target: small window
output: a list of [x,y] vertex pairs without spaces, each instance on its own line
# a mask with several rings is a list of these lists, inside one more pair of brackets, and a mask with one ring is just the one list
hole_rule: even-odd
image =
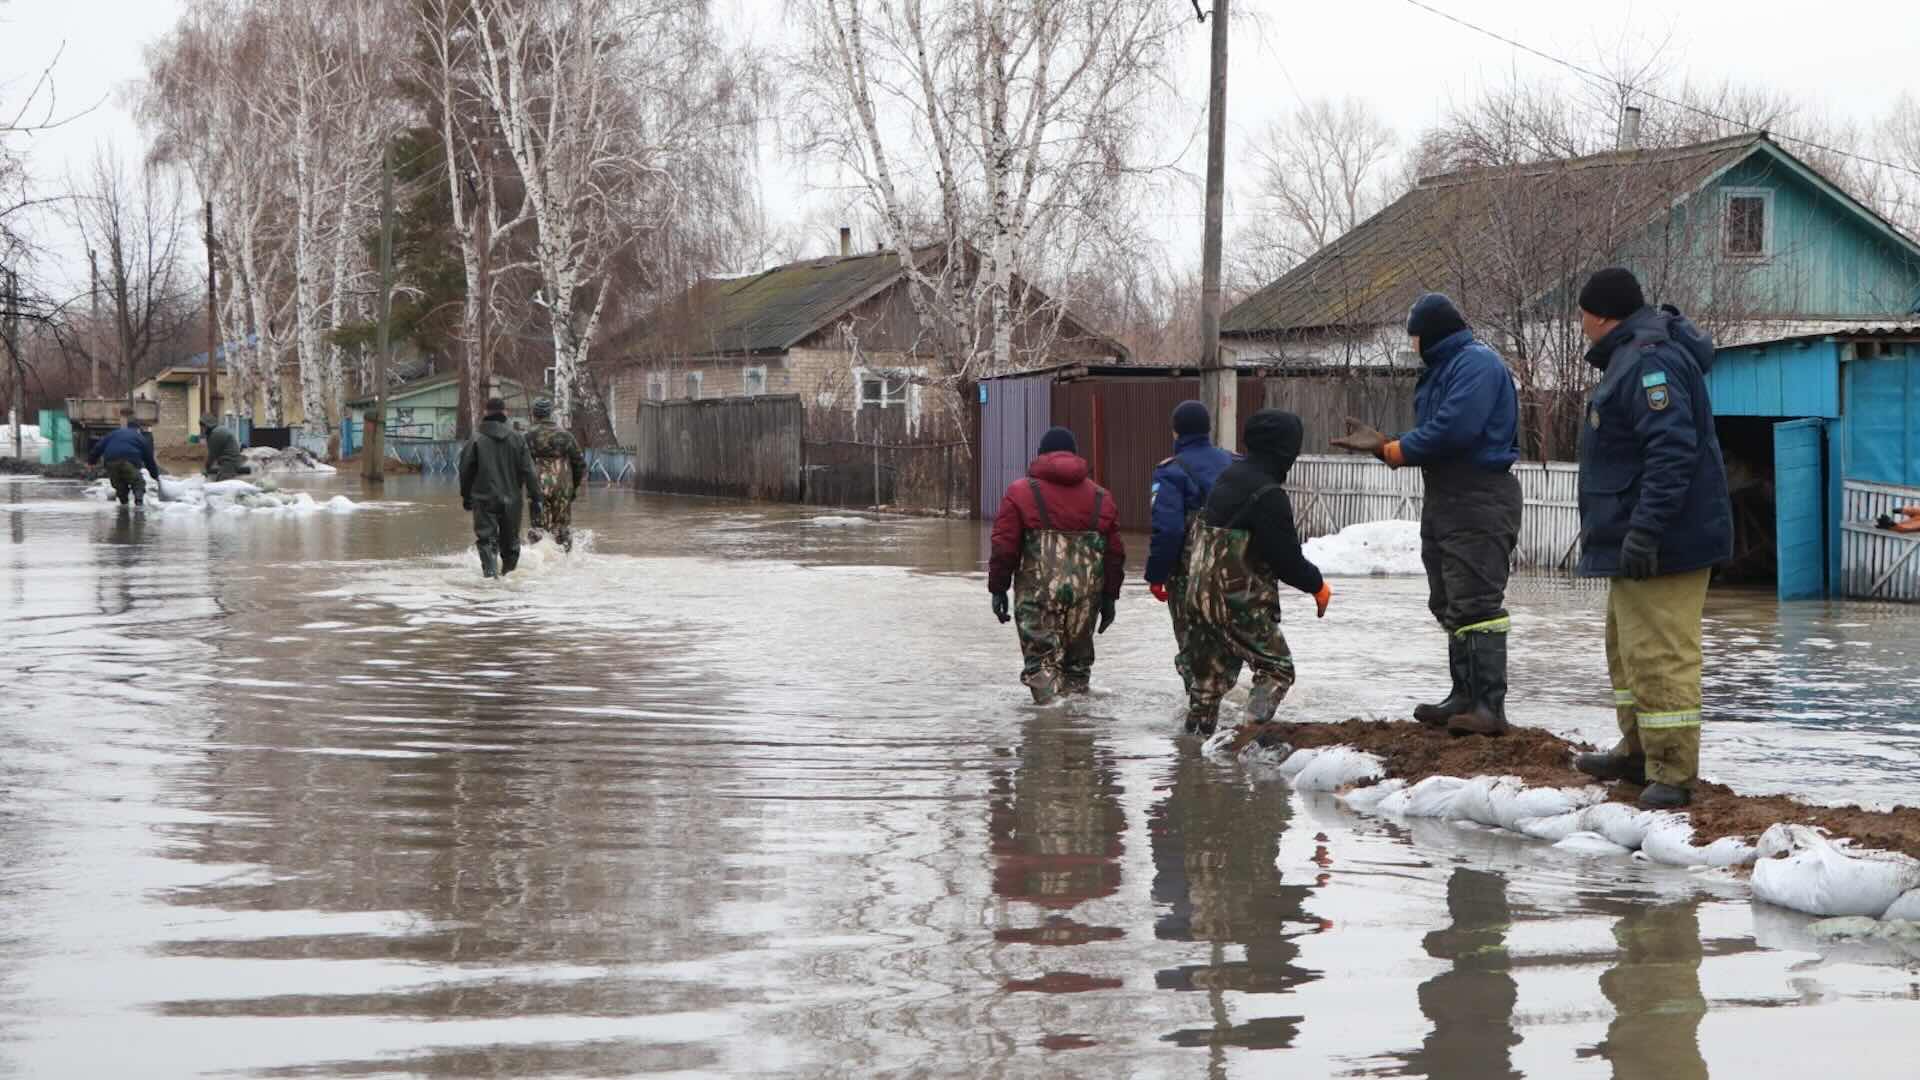
[[763,367],[751,367],[743,369],[742,377],[743,393],[748,396],[758,396],[766,393],[767,368]]
[[703,372],[687,372],[685,379],[686,398],[691,399],[699,399],[702,395],[702,388],[704,379]]
[[863,407],[905,407],[908,399],[908,384],[905,379],[865,376],[860,379],[860,397],[859,404]]
[[1771,192],[1763,190],[1731,190],[1726,194],[1725,229],[1725,252],[1728,256],[1743,258],[1760,258],[1770,255]]
[[665,375],[656,374],[648,376],[647,385],[647,400],[652,401],[664,401],[667,397],[667,380]]

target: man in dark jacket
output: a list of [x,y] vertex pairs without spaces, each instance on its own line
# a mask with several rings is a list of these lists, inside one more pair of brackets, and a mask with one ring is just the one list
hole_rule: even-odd
[[1269,721],[1296,678],[1290,652],[1279,626],[1278,584],[1282,582],[1316,598],[1318,617],[1324,617],[1332,593],[1317,567],[1302,553],[1289,498],[1282,485],[1303,444],[1303,426],[1296,414],[1265,408],[1249,419],[1243,436],[1248,456],[1222,471],[1194,528],[1186,556],[1189,690],[1188,734],[1212,734],[1220,701],[1235,686],[1243,663],[1255,671],[1246,720],[1255,723]]
[[215,424],[211,418],[203,417],[200,423],[207,454],[204,472],[208,479],[218,481],[234,479],[251,471],[246,464],[237,439],[229,429]]
[[124,506],[132,499],[133,505],[144,506],[145,482],[141,472],[142,467],[159,483],[161,473],[155,457],[152,440],[139,426],[131,409],[122,409],[121,414],[126,423],[93,444],[88,456],[89,466],[105,461],[107,475],[119,503]]
[[1510,373],[1498,354],[1481,342],[1448,297],[1433,292],[1418,298],[1411,311],[1407,329],[1426,366],[1415,388],[1417,427],[1394,440],[1350,418],[1348,435],[1333,440],[1333,445],[1375,454],[1392,467],[1420,466],[1425,494],[1421,522],[1422,558],[1430,585],[1429,610],[1447,633],[1452,690],[1440,703],[1416,705],[1413,716],[1423,724],[1461,734],[1498,735],[1506,732],[1505,704],[1509,618],[1503,599],[1521,523],[1523,495],[1511,469],[1518,457],[1518,402]]
[[1171,415],[1174,436],[1173,455],[1160,462],[1152,475],[1151,545],[1144,573],[1152,596],[1169,607],[1177,647],[1176,665],[1185,685],[1191,685],[1184,652],[1187,638],[1186,608],[1182,600],[1185,585],[1184,560],[1186,539],[1192,522],[1201,512],[1217,478],[1233,461],[1233,455],[1212,445],[1210,413],[1203,403],[1191,399],[1178,405]]
[[1593,344],[1586,358],[1604,374],[1590,396],[1580,451],[1580,506],[1583,534],[1582,575],[1609,578],[1606,648],[1622,742],[1610,753],[1579,755],[1576,766],[1597,778],[1647,784],[1639,799],[1642,807],[1667,808],[1687,805],[1698,768],[1701,717],[1702,617],[1711,568],[1732,553],[1731,509],[1726,474],[1705,379],[1714,357],[1712,342],[1674,309],[1648,307],[1637,279],[1627,269],[1611,268],[1595,273],[1578,296],[1584,333]]
[[[1002,624],[1015,620],[1024,659],[1022,678],[1037,704],[1047,704],[1060,693],[1087,694],[1095,655],[1093,634],[1104,633],[1115,619],[1115,605],[1124,579],[1125,551],[1118,529],[1118,509],[1109,492],[1090,481],[1088,463],[1077,455],[1073,434],[1063,427],[1047,430],[1026,476],[1008,486],[994,523],[988,580],[993,612]],[[1013,614],[1009,613],[1008,588],[1016,590]]]
[[536,519],[541,513],[541,496],[525,439],[508,424],[504,399],[489,398],[481,429],[462,451],[459,470],[463,507],[471,511],[484,577],[491,578],[510,572],[516,567],[520,550],[521,499],[526,498]]

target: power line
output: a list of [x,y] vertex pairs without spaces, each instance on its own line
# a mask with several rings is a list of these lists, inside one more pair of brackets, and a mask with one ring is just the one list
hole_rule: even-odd
[[[1745,125],[1731,118],[1690,103],[1670,98],[1643,88],[1630,86],[1610,76],[1592,70],[1446,12],[1420,0],[1405,0],[1408,4],[1447,21],[1574,72],[1586,78],[1607,84],[1623,92],[1637,94],[1709,118],[1737,129],[1745,129]],[[1920,177],[1920,169],[1829,146],[1812,140],[1777,132],[1767,132],[1773,137],[1841,157]]]

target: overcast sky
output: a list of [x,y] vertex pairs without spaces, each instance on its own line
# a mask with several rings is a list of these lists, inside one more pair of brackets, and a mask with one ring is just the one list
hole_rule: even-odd
[[[1622,45],[1668,42],[1666,54],[1683,76],[1705,83],[1726,78],[1792,92],[1820,111],[1864,122],[1875,120],[1902,89],[1920,95],[1920,20],[1903,0],[1829,0],[1816,6],[1775,0],[1693,0],[1637,4],[1567,3],[1550,0],[1423,0],[1431,6],[1552,54],[1585,61]],[[1408,139],[1438,118],[1447,104],[1489,81],[1568,75],[1550,63],[1422,10],[1409,0],[1233,0],[1235,16],[1231,47],[1229,176],[1244,158],[1243,143],[1278,113],[1307,98],[1357,96],[1374,106]],[[54,186],[103,142],[138,148],[141,136],[121,100],[128,83],[141,77],[143,48],[166,29],[181,6],[174,0],[0,0],[0,101],[13,105],[44,64],[65,48],[55,71],[63,116],[97,104],[98,108],[56,131],[35,135],[29,147],[36,176]],[[1189,21],[1180,77],[1187,100],[1167,103],[1183,138],[1198,124],[1204,95],[1208,30]],[[769,151],[767,205],[776,220],[798,220],[814,198],[797,168]],[[1199,197],[1189,209],[1172,203],[1156,209],[1172,246],[1199,248]],[[725,6],[756,19],[749,33],[763,43],[777,40],[785,0],[730,0]],[[1166,0],[1190,14],[1191,0]],[[1198,146],[1187,164],[1199,172]]]

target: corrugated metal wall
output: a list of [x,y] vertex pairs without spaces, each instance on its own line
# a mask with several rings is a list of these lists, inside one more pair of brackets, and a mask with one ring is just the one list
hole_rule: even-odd
[[1721,349],[1707,378],[1710,397],[1716,416],[1805,417],[1836,418],[1840,416],[1840,379],[1839,346],[1831,340]]
[[1920,534],[1897,534],[1878,529],[1873,524],[1882,513],[1899,517],[1900,507],[1920,505],[1920,489],[1847,480],[1843,486],[1841,577],[1843,594],[1851,598],[1908,601],[1920,601]]
[[1023,475],[1050,421],[1050,406],[1053,383],[1050,374],[1024,377],[1010,377],[982,382],[981,431],[979,452],[980,476],[979,492],[981,517],[991,522],[1007,487]]
[[[1054,384],[1051,405],[1052,424],[1073,429],[1082,455],[1092,464],[1095,480],[1113,492],[1120,511],[1120,528],[1135,531],[1150,530],[1151,478],[1154,467],[1172,451],[1171,413],[1180,402],[1199,397],[1198,378],[1093,378]],[[1264,405],[1264,393],[1259,380],[1243,378],[1239,381],[1237,430]]]

